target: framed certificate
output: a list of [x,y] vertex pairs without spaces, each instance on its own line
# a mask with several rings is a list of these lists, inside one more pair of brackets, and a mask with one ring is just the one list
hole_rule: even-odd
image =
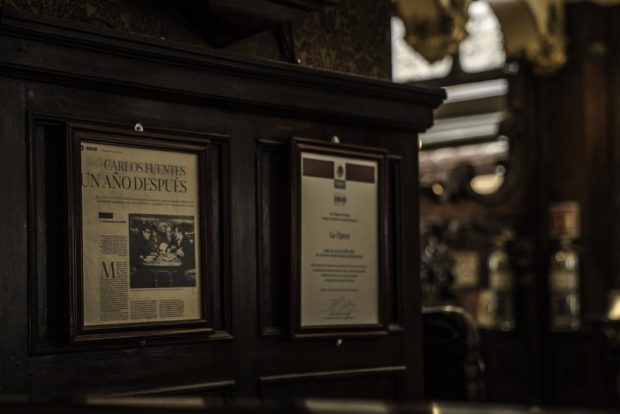
[[206,171],[208,141],[203,138],[143,133],[71,124],[67,149],[68,222],[69,236],[68,262],[70,294],[70,338],[72,342],[194,333],[212,333],[210,305],[207,300],[211,278],[208,273],[210,258],[210,223],[206,214],[208,183]]
[[387,187],[386,182],[387,152],[380,149],[360,147],[294,138],[291,142],[291,249],[292,282],[291,287],[291,333],[294,338],[332,336],[378,335],[387,333],[386,308],[387,248]]

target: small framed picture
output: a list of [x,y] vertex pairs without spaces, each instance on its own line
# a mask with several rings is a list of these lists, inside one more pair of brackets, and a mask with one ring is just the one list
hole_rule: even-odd
[[210,223],[206,211],[208,204],[207,159],[208,137],[141,133],[72,123],[69,129],[66,162],[68,209],[68,264],[70,295],[70,338],[72,342],[185,334],[208,334],[212,332],[211,307],[207,300],[213,275],[209,274],[211,255]]
[[387,333],[386,303],[387,275],[387,187],[386,182],[387,154],[385,150],[292,138],[291,143],[291,275],[291,333],[293,338],[337,336],[383,335]]

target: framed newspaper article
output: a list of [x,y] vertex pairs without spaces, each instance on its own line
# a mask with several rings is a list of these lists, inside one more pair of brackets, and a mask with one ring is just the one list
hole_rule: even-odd
[[211,253],[210,224],[206,213],[209,181],[206,177],[208,140],[200,137],[129,131],[72,124],[69,129],[69,144],[67,148],[67,169],[69,242],[70,334],[71,342],[184,334],[208,334],[212,332],[211,305],[208,300],[212,276],[208,272]]
[[292,279],[291,288],[291,333],[293,338],[335,336],[383,335],[387,333],[386,300],[387,278],[387,188],[386,184],[387,152],[380,149],[328,143],[295,138],[291,142],[291,250]]

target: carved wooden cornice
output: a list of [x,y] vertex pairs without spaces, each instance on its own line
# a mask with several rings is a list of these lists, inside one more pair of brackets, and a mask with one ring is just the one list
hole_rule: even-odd
[[177,6],[186,11],[189,17],[202,32],[212,46],[221,47],[229,45],[261,31],[279,26],[304,13],[318,10],[324,7],[337,4],[339,0],[207,0],[176,0]]
[[[244,58],[235,54],[200,48],[57,20],[8,9],[0,8],[0,48],[7,53],[0,53],[0,76],[22,78],[87,89],[207,106],[282,116],[287,115],[302,118],[370,125],[403,132],[422,131],[433,125],[432,113],[428,108],[436,108],[445,98],[445,92],[439,89],[412,85],[400,85],[385,81],[318,70],[296,65]],[[106,65],[93,65],[92,62],[106,62]]]

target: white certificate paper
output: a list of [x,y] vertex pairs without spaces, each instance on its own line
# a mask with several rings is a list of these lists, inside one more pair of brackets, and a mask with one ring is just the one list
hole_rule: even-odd
[[378,172],[379,165],[377,161],[319,154],[302,151],[301,156],[301,303],[301,327],[311,327],[369,325],[379,324],[379,282],[378,203],[379,199]]

